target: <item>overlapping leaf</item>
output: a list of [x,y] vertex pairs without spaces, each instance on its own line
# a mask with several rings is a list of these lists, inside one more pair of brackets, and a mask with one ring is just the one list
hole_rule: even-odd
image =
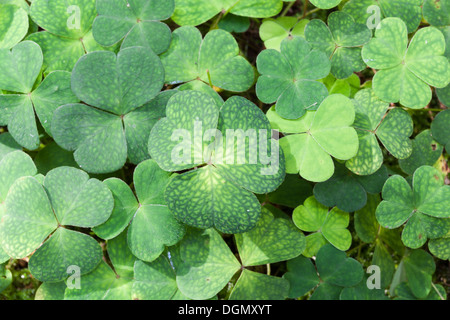
[[331,13],[328,17],[328,26],[321,20],[316,19],[311,21],[306,27],[305,32],[305,38],[311,45],[315,49],[323,51],[331,58],[331,72],[337,79],[344,79],[349,77],[354,72],[362,71],[366,67],[361,57],[361,46],[369,42],[372,36],[370,31],[365,24],[357,24],[351,15],[338,11]]
[[159,168],[155,161],[151,160],[147,160],[138,165],[134,173],[134,184],[139,202],[137,201],[131,190],[122,180],[115,178],[108,179],[104,183],[111,191],[115,199],[115,207],[110,219],[106,223],[94,228],[94,232],[103,239],[112,239],[121,233],[129,224],[127,241],[131,251],[139,259],[145,261],[154,261],[160,256],[167,246],[173,246],[183,238],[185,231],[184,227],[174,216],[169,210],[164,200],[164,192],[166,187],[169,182],[170,174]]
[[293,215],[293,221],[298,228],[306,232],[312,232],[306,238],[306,249],[303,255],[309,257],[315,256],[320,249],[328,242],[338,249],[344,251],[350,248],[352,241],[351,233],[347,229],[350,219],[348,213],[335,208],[331,209],[321,204],[313,197],[309,197],[304,204],[295,209]]
[[96,2],[97,11],[99,15],[95,19],[93,25],[93,35],[95,40],[101,45],[109,47],[117,43],[123,39],[121,49],[134,46],[150,47],[156,54],[160,54],[168,49],[171,41],[171,31],[169,27],[160,21],[170,18],[174,10],[174,0],[159,1],[157,0],[141,0],[119,1],[100,0]]
[[450,145],[450,111],[446,110],[439,113],[435,118],[431,125],[431,130],[433,138],[446,148],[447,152]]
[[351,0],[345,4],[342,10],[352,15],[358,23],[367,24],[372,29],[376,28],[381,20],[388,17],[397,17],[403,20],[406,24],[409,33],[416,31],[422,19],[422,13],[421,6],[424,0]]
[[174,84],[199,80],[211,85],[228,91],[241,92],[248,90],[254,82],[254,72],[252,67],[245,58],[239,55],[239,47],[233,36],[229,33],[223,30],[215,30],[208,32],[203,40],[199,29],[192,27],[182,27],[177,29],[173,33],[173,40],[168,51],[164,53],[161,57],[165,70],[165,79],[166,83]]
[[265,19],[261,25],[259,31],[260,37],[264,42],[266,49],[274,49],[280,51],[281,47],[281,42],[285,39],[289,37],[297,36],[304,37],[304,31],[306,26],[309,21],[308,19],[304,19],[300,20],[294,17],[280,17],[276,19]]
[[399,102],[404,106],[409,108],[418,109],[425,107],[430,101],[432,96],[430,86],[443,89],[450,83],[450,65],[447,58],[443,56],[445,49],[445,39],[441,32],[434,27],[422,28],[414,35],[408,47],[407,27],[401,19],[395,18],[385,18],[376,29],[375,36],[368,44],[363,47],[362,54],[364,61],[372,68],[379,70],[373,78],[373,88],[376,95],[382,100],[393,103]]
[[391,110],[386,114],[389,108],[389,104],[380,100],[375,94],[372,89],[366,89],[358,92],[355,96],[354,102],[356,115],[355,123],[353,125],[357,131],[359,139],[359,149],[357,155],[353,158],[346,162],[346,167],[358,175],[370,175],[377,171],[383,163],[383,153],[376,138],[378,138],[386,149],[395,157],[400,159],[404,159],[410,156],[412,151],[412,143],[409,138],[413,132],[413,122],[411,116],[404,110],[397,108]]
[[[101,224],[107,220],[111,214],[113,207],[113,199],[109,190],[99,181],[95,179],[90,179],[86,173],[77,169],[66,167],[61,167],[48,173],[42,184],[37,180],[29,176],[18,179],[11,187],[5,202],[5,212],[0,225],[0,238],[5,252],[10,256],[16,258],[23,258],[33,253],[30,259],[30,270],[34,276],[42,281],[59,281],[67,278],[67,267],[74,265],[80,266],[82,274],[90,272],[96,267],[101,258],[101,247],[94,239],[82,233],[67,229],[61,226],[71,226],[85,228],[93,227]],[[25,233],[21,233],[25,229],[29,230]]]
[[74,155],[77,163],[85,170],[92,173],[107,173],[115,171],[123,167],[128,157],[132,163],[138,163],[150,157],[145,149],[150,130],[156,121],[164,115],[165,104],[172,92],[166,92],[156,97],[163,85],[164,69],[159,59],[150,49],[142,47],[133,47],[122,50],[117,56],[111,52],[101,51],[88,54],[80,59],[73,71],[71,80],[72,84],[72,89],[79,99],[87,104],[71,104],[63,105],[55,111],[52,132],[57,143],[66,150],[75,151]]
[[209,20],[219,13],[231,13],[235,15],[257,18],[264,18],[271,17],[278,14],[281,10],[283,6],[283,2],[280,0],[268,0],[263,2],[255,0],[199,0],[175,0],[176,6],[172,18],[176,23],[182,26],[187,25],[194,26],[199,25]]
[[173,178],[166,189],[166,200],[169,208],[178,219],[189,225],[205,229],[213,226],[224,233],[241,233],[252,229],[258,221],[261,210],[259,202],[253,193],[267,193],[276,189],[285,178],[284,158],[276,142],[272,140],[269,122],[261,111],[252,103],[241,97],[231,97],[220,109],[211,97],[203,93],[191,91],[183,91],[170,98],[167,108],[167,117],[159,121],[152,130],[149,141],[149,153],[162,169],[169,171],[180,171],[192,169]]
[[42,53],[40,48],[35,42],[25,41],[14,47],[11,51],[7,49],[0,50],[0,66],[3,71],[0,77],[0,88],[12,92],[8,94],[0,94],[0,124],[7,126],[10,133],[19,144],[28,149],[33,150],[39,148],[39,135],[35,117],[35,111],[45,130],[51,135],[51,128],[53,113],[60,105],[79,101],[70,89],[70,72],[59,71],[49,74],[39,86],[35,88],[36,81],[40,82],[40,74],[42,63]]
[[331,178],[334,172],[334,165],[332,157],[342,160],[347,160],[352,158],[356,155],[359,146],[358,137],[355,129],[351,127],[355,119],[355,114],[354,107],[350,99],[340,94],[330,96],[324,100],[316,112],[309,111],[304,117],[297,120],[288,120],[280,118],[274,111],[273,108],[268,112],[268,116],[273,128],[285,133],[295,133],[285,136],[279,141],[286,157],[286,169],[287,173],[295,173],[299,172],[301,176],[307,180],[317,182],[322,182]]
[[29,24],[27,12],[22,8],[13,4],[5,4],[1,3],[0,6],[0,49],[9,49],[13,47],[23,39],[28,32]]
[[288,119],[297,119],[303,116],[307,111],[316,110],[328,94],[326,87],[322,83],[315,81],[326,77],[330,71],[330,61],[324,53],[317,50],[312,50],[310,46],[305,39],[298,37],[284,39],[281,44],[281,53],[273,49],[264,50],[260,53],[257,59],[257,66],[258,70],[261,75],[258,79],[256,87],[256,92],[259,99],[265,103],[271,104],[276,102],[276,111],[282,117]]
[[411,248],[420,248],[428,239],[439,238],[447,234],[450,227],[450,213],[448,210],[450,203],[450,187],[445,185],[443,179],[442,175],[437,169],[427,166],[422,166],[415,171],[413,178],[412,189],[403,177],[396,175],[389,178],[383,188],[383,200],[378,207],[376,211],[376,215],[377,219],[382,226],[389,229],[395,229],[406,223],[405,227],[402,233],[402,240],[405,245]]
[[328,207],[333,207],[335,206],[346,212],[354,212],[364,207],[367,202],[368,193],[373,194],[380,193],[385,182],[388,178],[388,173],[386,167],[383,166],[373,174],[366,176],[360,176],[353,174],[341,164],[337,163],[335,165],[336,169],[334,174],[329,180],[317,184],[314,188],[314,193],[315,197],[319,202]]
[[110,50],[97,44],[92,35],[92,23],[97,15],[96,4],[96,0],[72,0],[63,2],[56,0],[37,0],[32,3],[30,11],[30,15],[34,22],[41,27],[44,31],[33,33],[27,39],[36,42],[41,46],[44,57],[44,68],[46,74],[56,70],[72,71],[73,68],[78,59],[86,53],[101,50]]

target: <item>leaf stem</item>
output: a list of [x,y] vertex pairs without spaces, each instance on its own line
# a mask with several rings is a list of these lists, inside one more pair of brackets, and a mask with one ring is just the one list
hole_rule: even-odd
[[303,12],[302,19],[306,17],[307,15],[307,11],[309,3],[309,0],[304,0]]
[[270,277],[271,273],[271,268],[270,264],[265,265],[267,266],[267,275],[269,275]]
[[294,0],[296,1],[293,1],[287,5],[281,14],[280,17],[282,17],[286,16],[286,15],[288,12],[297,1],[298,0]]
[[431,283],[431,284],[433,288],[436,292],[440,298],[441,300],[445,300],[445,299],[436,287],[434,283]]

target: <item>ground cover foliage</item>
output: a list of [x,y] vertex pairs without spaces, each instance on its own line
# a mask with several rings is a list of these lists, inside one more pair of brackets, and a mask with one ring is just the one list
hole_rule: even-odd
[[[67,0],[0,0],[0,299],[88,300],[210,300],[447,300],[450,282],[450,185],[448,164],[450,143],[450,0]],[[250,135],[227,141],[226,131],[258,132],[258,148]],[[181,140],[179,133],[193,140],[187,147]]]

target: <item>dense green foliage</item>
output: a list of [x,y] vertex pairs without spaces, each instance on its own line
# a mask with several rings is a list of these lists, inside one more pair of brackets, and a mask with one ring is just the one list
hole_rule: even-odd
[[0,299],[75,300],[91,299],[146,300],[186,299],[275,300],[360,300],[419,299],[446,300],[450,281],[450,182],[449,177],[450,115],[450,0],[65,0],[0,0]]

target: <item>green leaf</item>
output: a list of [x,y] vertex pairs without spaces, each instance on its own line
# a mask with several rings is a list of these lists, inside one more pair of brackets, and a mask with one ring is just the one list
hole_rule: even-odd
[[321,9],[330,9],[337,6],[341,1],[342,0],[311,0],[311,3],[315,6]]
[[286,175],[286,178],[282,185],[275,191],[271,193],[267,194],[267,199],[270,203],[282,205],[291,208],[295,208],[301,204],[311,195],[313,190],[311,184],[305,180],[301,178],[297,175]]
[[95,269],[102,257],[102,250],[99,244],[90,236],[63,228],[58,228],[51,236],[31,257],[29,263],[29,268],[34,277],[41,281],[61,281],[69,276],[68,271],[70,266],[76,266],[80,268],[81,274],[86,274]]
[[27,12],[22,8],[15,5],[5,4],[0,4],[0,15],[1,19],[0,26],[0,49],[9,49],[13,47],[18,43],[24,38],[28,31],[29,25]]
[[78,168],[78,166],[74,159],[73,153],[63,149],[54,142],[51,142],[38,152],[35,158],[34,157],[34,162],[37,168],[39,173],[45,175],[54,168],[63,167],[71,167]]
[[[157,100],[154,104],[144,105],[155,97],[163,86],[163,68],[158,57],[149,50],[141,47],[123,49],[117,56],[110,52],[96,52],[86,55],[77,63],[72,75],[72,88],[75,94],[83,101],[90,105],[69,104],[58,108],[54,115],[54,122],[52,126],[52,132],[57,143],[66,150],[75,151],[74,155],[77,163],[85,170],[92,173],[106,173],[113,172],[121,168],[126,161],[127,155],[134,161],[145,160],[148,156],[139,151],[143,149],[141,143],[146,143],[147,131],[152,123],[149,119],[158,118],[162,112],[161,100]],[[141,134],[136,131],[142,128]],[[148,123],[141,125],[140,121]]]
[[336,169],[334,175],[327,181],[316,184],[314,188],[314,194],[317,200],[326,206],[331,207],[335,206],[346,212],[354,212],[361,209],[366,205],[368,196],[367,193],[377,193],[381,192],[383,186],[388,177],[387,169],[383,166],[376,172],[374,174],[367,176],[360,176],[353,174],[345,168],[342,164],[336,163]]
[[378,207],[376,211],[376,215],[377,219],[382,226],[392,230],[407,222],[402,234],[402,240],[405,245],[412,248],[419,248],[426,242],[427,238],[437,238],[446,234],[448,230],[448,225],[444,218],[449,218],[449,214],[447,209],[450,203],[448,203],[450,188],[443,183],[443,178],[438,170],[428,166],[423,166],[415,171],[413,178],[413,190],[403,177],[396,175],[389,178],[383,188],[383,200]]
[[353,16],[357,22],[363,24],[370,23],[370,28],[372,29],[376,28],[381,20],[388,17],[397,17],[404,21],[407,25],[408,33],[411,33],[417,30],[422,18],[422,11],[421,7],[424,0],[351,0],[345,4],[342,10],[347,13]]
[[[191,91],[182,91],[171,98],[167,107],[167,117],[159,121],[152,130],[149,141],[149,153],[162,169],[169,171],[182,171],[188,169],[194,169],[173,178],[166,190],[166,200],[169,208],[178,219],[191,226],[205,229],[213,226],[224,233],[241,233],[249,230],[255,226],[261,211],[260,205],[253,193],[267,193],[276,189],[284,179],[284,164],[281,151],[274,149],[267,144],[269,150],[254,149],[253,137],[258,141],[257,132],[263,132],[259,137],[260,143],[269,142],[277,147],[270,135],[270,125],[261,110],[244,98],[234,97],[228,99],[219,111],[215,101],[207,94]],[[270,165],[261,160],[262,152],[274,152],[276,159],[269,160]],[[238,112],[246,116],[238,119],[234,116]],[[234,196],[229,198],[229,193]],[[227,137],[223,138],[225,132]]]
[[42,284],[37,290],[35,296],[35,300],[41,301],[45,300],[50,301],[57,301],[64,300],[64,294],[67,287],[66,283],[63,281],[59,282],[55,282],[57,283],[50,282],[42,283]]
[[0,293],[6,289],[11,285],[12,281],[12,275],[11,271],[7,269],[2,265],[0,265]]
[[310,259],[303,256],[300,256],[292,260],[287,261],[287,268],[288,272],[283,275],[283,278],[289,281],[290,285],[289,298],[293,299],[304,296],[307,293],[313,289],[319,284],[320,280],[315,267]]
[[408,283],[402,283],[396,288],[395,293],[396,297],[395,300],[446,300],[447,295],[446,293],[446,289],[440,285],[435,285],[436,289],[430,291],[429,295],[426,298],[422,299],[418,299],[413,293]]
[[166,246],[172,246],[179,242],[183,237],[185,233],[185,229],[182,223],[178,221],[166,205],[163,196],[167,185],[169,181],[170,174],[159,168],[156,162],[151,159],[140,164],[136,169],[134,173],[134,180],[136,191],[140,204],[128,231],[128,243],[133,254],[140,259],[146,261],[152,261],[159,257],[164,250]]
[[382,242],[377,240],[371,264],[379,267],[380,277],[380,288],[383,289],[388,288],[392,281],[395,270],[395,264],[390,253]]
[[229,300],[284,300],[287,298],[289,290],[289,282],[285,279],[258,273],[244,269],[241,274],[230,296]]
[[415,137],[412,143],[412,151],[411,156],[405,159],[399,161],[400,168],[405,172],[409,174],[414,174],[415,170],[424,165],[433,166],[442,154],[443,150],[443,146],[436,142],[433,138],[430,130],[425,130]]
[[115,44],[123,39],[122,48],[137,46],[143,46],[152,49],[156,54],[160,54],[168,49],[171,39],[171,32],[169,27],[160,21],[170,18],[174,10],[174,1],[172,0],[162,2],[154,0],[147,1],[139,0],[124,2],[114,2],[103,0],[96,3],[97,10],[99,15],[95,19],[93,26],[93,34],[95,39],[99,44],[107,47]]
[[321,248],[318,253],[316,259],[316,265],[321,279],[325,282],[334,285],[344,287],[351,287],[359,283],[363,278],[364,272],[359,262],[351,258],[348,258],[344,252],[340,251],[328,244]]
[[271,49],[262,51],[258,56],[257,61],[257,67],[260,74],[256,87],[256,92],[258,97],[262,102],[270,104],[276,102],[276,111],[282,117],[288,119],[296,119],[301,117],[309,110],[316,110],[328,94],[326,87],[315,80],[321,79],[327,76],[330,71],[330,62],[324,53],[312,49],[305,39],[298,37],[284,39],[281,45],[281,52]]
[[182,294],[190,298],[199,300],[211,298],[224,288],[234,274],[239,270],[241,266],[231,251],[218,232],[212,229],[202,230],[198,230],[190,229],[183,240],[178,244],[179,262],[175,264],[177,285]]
[[356,131],[350,126],[353,124],[355,117],[354,107],[350,100],[344,96],[339,94],[330,96],[321,104],[316,113],[299,120],[298,126],[300,134],[288,135],[280,140],[280,144],[286,157],[286,169],[287,173],[294,173],[299,172],[302,177],[307,180],[317,182],[322,182],[328,180],[334,174],[334,166],[332,157],[342,160],[347,160],[354,157],[358,150],[359,143]]
[[134,266],[136,259],[128,249],[126,241],[126,233],[124,232],[118,237],[107,242],[108,255],[111,258],[112,268],[103,261],[98,266],[94,271],[80,278],[81,285],[81,289],[73,289],[67,288],[65,292],[65,300],[131,300],[132,296],[132,291],[134,272]]
[[95,0],[71,0],[65,3],[55,0],[33,0],[30,11],[31,18],[42,28],[53,34],[64,37],[74,39],[82,38],[90,29],[93,21],[96,16],[95,4]]
[[243,33],[247,31],[250,27],[250,19],[247,17],[237,16],[232,14],[228,14],[222,19],[220,21],[218,25],[219,28],[231,33],[232,32],[239,33]]
[[175,273],[167,258],[161,255],[158,259],[151,263],[146,263],[139,260],[136,261],[134,269],[135,275],[135,279],[132,290],[132,296],[133,300],[168,300],[172,299],[178,290]]
[[409,138],[413,132],[413,122],[411,116],[405,111],[398,108],[391,110],[386,114],[389,104],[380,100],[375,94],[372,89],[365,89],[358,92],[355,96],[354,102],[356,114],[354,126],[358,134],[360,147],[356,156],[345,163],[347,167],[353,172],[360,175],[369,175],[377,171],[381,166],[383,162],[383,155],[377,139],[378,138],[389,152],[398,158],[402,159],[407,157],[411,154],[412,148],[412,144]]
[[364,60],[370,68],[380,69],[373,78],[373,88],[376,95],[382,100],[393,103],[400,102],[403,106],[414,109],[424,108],[431,101],[431,94],[430,85],[439,88],[446,87],[450,80],[450,69],[448,60],[443,56],[445,49],[445,39],[441,32],[435,28],[431,27],[421,29],[415,34],[407,48],[408,40],[406,26],[403,21],[397,18],[386,18],[378,26],[373,39],[363,48],[362,55]]
[[449,109],[444,111],[440,112],[435,118],[431,125],[431,130],[433,138],[434,139],[444,146],[445,146],[446,150],[449,148],[450,144],[449,131],[450,125],[450,113]]
[[450,237],[448,236],[444,236],[446,237],[435,239],[433,239],[429,241],[428,246],[429,249],[432,254],[440,259],[445,260],[449,260],[450,258]]
[[[315,232],[311,235],[308,235],[306,239],[314,242],[307,244],[308,250],[303,254],[307,256],[314,256],[322,246],[328,242],[340,250],[344,251],[350,248],[352,240],[351,233],[347,229],[350,219],[349,214],[336,208],[329,211],[328,208],[320,204],[314,197],[310,197],[305,201],[304,205],[298,207],[294,210],[293,217],[293,221],[298,228],[306,232]],[[322,242],[318,235],[320,233],[327,241]]]
[[8,154],[15,151],[22,150],[22,148],[14,139],[11,135],[10,133],[6,132],[1,134],[0,135],[0,161]]
[[187,25],[194,26],[202,24],[221,12],[226,13],[231,13],[235,15],[256,18],[267,18],[277,15],[282,9],[284,3],[280,0],[270,0],[262,2],[255,0],[242,0],[237,2],[233,0],[176,0],[176,7],[172,18],[175,23],[182,26]]
[[431,291],[432,281],[432,276],[435,271],[436,266],[434,261],[431,255],[426,252],[422,250],[413,250],[404,260],[404,266],[409,286],[413,294],[418,298],[426,298]]
[[236,243],[243,266],[254,266],[279,262],[292,259],[300,255],[304,250],[306,243],[304,235],[296,228],[294,224],[284,216],[278,217],[273,214],[267,209],[263,209],[261,217],[256,227],[250,231],[243,234],[239,234],[235,235]]
[[423,16],[426,21],[430,24],[434,26],[445,26],[450,25],[450,1],[446,0],[442,0],[438,1],[434,0],[425,0],[423,6]]
[[369,195],[366,206],[359,210],[355,212],[354,219],[354,224],[356,232],[358,236],[362,241],[366,243],[370,243],[374,242],[377,237],[380,227],[375,215],[375,212],[380,201],[379,195]]
[[[2,218],[0,225],[0,239],[3,250],[11,257],[19,259],[24,258],[29,255],[39,247],[44,241],[58,226],[51,207],[50,202],[43,187],[35,178],[29,177],[24,177],[18,179],[10,188],[5,201],[6,211]],[[20,231],[26,229],[26,234]],[[1,164],[5,163],[5,158]]]
[[349,77],[355,72],[362,71],[366,67],[361,57],[361,46],[369,42],[372,36],[370,31],[365,24],[357,24],[352,16],[344,12],[338,11],[331,13],[328,17],[328,27],[322,20],[313,20],[306,26],[305,33],[305,38],[311,45],[315,49],[324,51],[331,58],[331,72],[337,79],[344,79]]
[[307,19],[298,20],[297,18],[293,17],[280,17],[276,19],[265,19],[261,25],[259,31],[260,38],[264,41],[264,44],[267,49],[274,49],[280,51],[281,46],[281,42],[285,39],[289,37],[295,36],[304,37],[304,30],[309,20]]
[[249,89],[252,85],[254,81],[254,72],[252,67],[246,59],[239,55],[239,47],[233,36],[229,33],[223,30],[214,30],[207,33],[203,40],[200,32],[197,28],[191,27],[183,27],[176,29],[173,33],[173,40],[168,51],[161,55],[161,59],[165,69],[165,79],[166,83],[174,84],[192,81],[197,79],[211,85],[228,91],[243,92]]
[[378,289],[369,289],[366,283],[366,276],[358,285],[348,288],[344,288],[341,292],[340,296],[340,300],[357,300],[355,301],[369,300],[373,301],[378,300],[389,300],[389,298],[384,294],[384,290]]
[[97,179],[89,179],[89,175],[78,169],[67,167],[60,167],[49,172],[45,178],[44,182],[44,186],[47,192],[54,212],[59,224],[81,227],[87,228],[97,226],[107,221],[110,216],[113,209],[114,202],[111,193],[108,188]]

